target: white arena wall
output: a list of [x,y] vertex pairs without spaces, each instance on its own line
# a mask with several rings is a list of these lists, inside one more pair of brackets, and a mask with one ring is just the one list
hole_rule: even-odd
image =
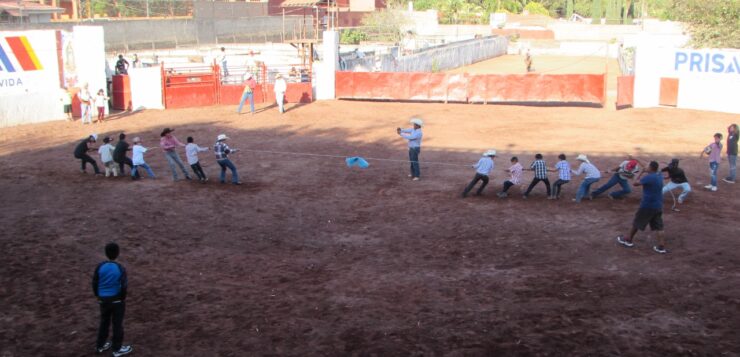
[[88,82],[91,91],[106,87],[104,48],[104,41],[102,27],[74,27],[72,32],[53,30],[0,31],[0,93],[0,127],[64,119],[63,107],[61,101],[61,88],[65,86],[75,87]]
[[714,49],[663,48],[650,44],[644,44],[637,47],[635,61],[634,107],[639,108],[656,107],[660,105],[661,85],[661,78],[678,79],[678,90],[676,107],[680,108],[735,113],[740,114],[740,50]]

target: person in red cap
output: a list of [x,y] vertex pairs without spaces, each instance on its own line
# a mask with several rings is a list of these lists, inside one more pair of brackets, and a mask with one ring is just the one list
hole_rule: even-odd
[[[626,160],[621,163],[618,167],[614,169],[614,173],[608,182],[592,192],[592,198],[595,198],[609,189],[618,184],[621,186],[621,190],[609,193],[608,196],[613,199],[617,199],[622,198],[632,192],[629,180],[633,179],[640,170],[640,166],[644,166],[636,159],[631,155],[629,155]],[[609,173],[608,169],[605,173]]]

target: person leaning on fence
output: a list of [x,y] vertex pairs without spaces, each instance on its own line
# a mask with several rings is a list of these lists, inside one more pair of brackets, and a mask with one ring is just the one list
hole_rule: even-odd
[[217,58],[222,70],[222,74],[224,78],[225,77],[229,76],[229,72],[227,66],[227,58],[225,50],[225,47],[220,47],[220,52]]
[[237,152],[237,149],[232,149],[225,143],[229,139],[224,133],[217,136],[217,141],[214,146],[214,151],[217,162],[221,168],[220,180],[221,184],[225,183],[226,175],[226,168],[230,169],[232,174],[232,184],[237,185],[241,185],[236,167],[228,157],[229,154]]
[[279,111],[281,114],[285,112],[285,107],[284,109],[285,101],[284,103],[285,97],[285,93],[287,89],[287,84],[285,80],[282,75],[278,73],[275,78],[274,89],[275,96]]
[[249,100],[250,108],[251,109],[250,114],[254,114],[255,110],[254,103],[254,91],[257,86],[257,82],[253,78],[252,74],[247,74],[247,78],[241,99],[237,110],[237,114],[241,114],[242,108],[244,103],[247,99]]
[[413,118],[409,121],[414,127],[405,129],[397,128],[397,134],[408,141],[408,147],[410,166],[410,172],[409,176],[415,181],[420,180],[420,172],[419,157],[421,149],[421,144],[423,133],[422,134],[423,121],[419,118]]
[[187,180],[191,180],[191,177],[185,167],[176,150],[178,146],[185,147],[186,145],[180,142],[172,133],[175,130],[170,128],[166,128],[161,132],[160,146],[164,153],[167,160],[173,176],[173,181],[178,181],[177,167],[179,167]]
[[97,134],[91,134],[86,138],[80,141],[75,148],[74,153],[74,157],[81,160],[81,172],[86,174],[86,165],[87,163],[91,164],[93,168],[96,175],[101,175],[100,171],[95,160],[86,153],[92,149],[88,145],[97,142]]
[[493,149],[486,151],[476,164],[472,166],[477,171],[471,182],[467,185],[462,194],[462,198],[465,198],[479,180],[483,182],[477,191],[475,196],[481,196],[483,191],[489,182],[489,177],[491,172],[495,166],[494,159],[496,155],[496,151]]

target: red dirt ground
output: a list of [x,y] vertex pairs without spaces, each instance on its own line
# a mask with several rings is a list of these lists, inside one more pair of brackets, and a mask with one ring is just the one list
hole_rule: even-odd
[[[99,311],[90,289],[90,277],[106,242],[118,241],[130,278],[125,339],[139,356],[362,355],[629,356],[737,356],[740,349],[740,242],[737,228],[740,187],[722,183],[716,194],[702,190],[708,179],[707,163],[697,157],[713,134],[740,120],[737,115],[666,109],[614,111],[600,109],[350,102],[317,102],[279,116],[274,108],[256,115],[235,116],[233,106],[144,112],[92,126],[60,122],[0,129],[0,193],[3,198],[0,279],[0,356],[91,356]],[[627,229],[639,201],[639,190],[621,202],[602,199],[575,204],[570,201],[581,178],[563,187],[566,200],[547,201],[540,186],[526,202],[517,195],[505,200],[496,198],[512,153],[528,164],[535,152],[542,152],[551,165],[562,150],[572,160],[583,151],[602,169],[615,167],[626,153],[663,161],[679,156],[695,190],[678,213],[670,211],[667,197],[665,217],[669,254],[662,256],[651,251],[652,235],[641,233],[633,250],[617,246],[613,237]],[[173,126],[180,140],[192,134],[201,145],[212,145],[217,133],[228,133],[235,148],[383,158],[405,160],[405,144],[394,132],[414,114],[426,119],[421,182],[408,181],[405,162],[371,161],[369,170],[348,169],[340,158],[244,152],[232,156],[246,184],[240,187],[217,184],[217,166],[210,152],[200,155],[211,183],[172,182],[163,155],[156,149],[147,157],[159,179],[133,182],[126,178],[102,178],[81,174],[71,153],[77,141],[93,131],[114,136],[123,130],[155,146],[162,127]],[[483,197],[460,199],[459,194],[474,172],[468,167],[436,163],[473,164],[488,147],[500,150],[495,174]],[[727,174],[726,161],[719,170]]]

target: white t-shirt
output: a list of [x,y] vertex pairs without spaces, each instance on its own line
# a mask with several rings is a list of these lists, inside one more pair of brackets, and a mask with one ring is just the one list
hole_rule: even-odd
[[134,165],[138,165],[145,164],[144,158],[144,154],[147,150],[146,148],[141,145],[137,144],[135,144],[132,149],[132,162]]
[[114,148],[110,143],[102,145],[99,149],[98,152],[100,155],[101,160],[103,163],[107,163],[114,160],[113,159],[112,154],[113,154]]
[[287,84],[285,80],[281,78],[276,80],[274,86],[274,92],[277,94],[283,94],[286,92],[287,88]]
[[197,144],[193,143],[188,143],[185,148],[187,160],[189,165],[193,165],[199,162],[198,153],[199,152],[207,151],[209,149],[207,148],[199,147]]
[[95,103],[96,107],[105,107],[106,105],[107,97],[104,95],[96,95],[95,99]]

